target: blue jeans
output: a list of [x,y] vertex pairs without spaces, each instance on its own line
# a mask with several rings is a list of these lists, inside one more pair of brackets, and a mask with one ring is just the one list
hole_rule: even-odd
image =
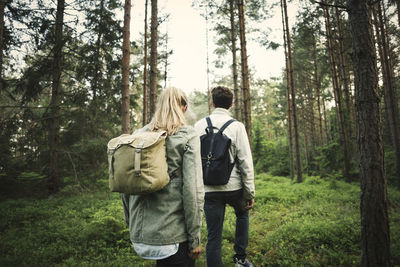
[[207,234],[208,240],[206,250],[207,263],[208,267],[223,267],[221,253],[223,225],[226,204],[228,204],[234,208],[236,216],[236,225],[234,249],[236,253],[235,257],[243,260],[246,256],[246,250],[248,243],[249,217],[249,212],[245,210],[246,202],[243,196],[243,190],[241,189],[236,191],[216,192],[209,192],[205,193],[205,201],[204,208],[207,226],[208,236]]

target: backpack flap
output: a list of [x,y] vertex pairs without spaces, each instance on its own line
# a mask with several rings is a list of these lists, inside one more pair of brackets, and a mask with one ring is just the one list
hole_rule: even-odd
[[214,142],[215,142],[214,146],[213,157],[214,158],[217,160],[224,156],[228,151],[231,145],[231,139],[221,134],[216,134]]
[[137,195],[150,193],[158,190],[162,188],[169,182],[168,167],[166,160],[166,156],[165,141],[167,136],[165,131],[157,132],[146,131],[137,133],[131,135],[125,134],[111,140],[108,144],[109,170],[110,174],[109,184],[111,191]]
[[160,138],[166,138],[166,131],[156,132],[152,132],[148,131],[146,132],[136,133],[131,135],[129,134],[123,134],[118,137],[114,138],[109,141],[107,146],[108,148],[109,153],[116,150],[117,149],[121,146],[124,145],[129,145],[135,148],[141,148],[141,149],[149,147],[156,143]]
[[134,148],[135,148],[135,153],[134,172],[136,176],[140,176],[141,174],[140,166],[142,157],[141,154],[144,148],[145,149],[150,147],[153,145],[161,139],[165,139],[167,134],[166,135],[166,131],[162,131],[160,132],[146,132],[135,134],[128,144]]
[[[201,155],[203,155],[203,159],[205,157],[210,157],[210,153],[212,159],[220,159],[226,152],[230,147],[231,145],[231,140],[227,137],[225,135],[219,134],[207,134],[200,137],[201,141]],[[211,148],[211,144],[213,137],[214,139],[214,143]]]

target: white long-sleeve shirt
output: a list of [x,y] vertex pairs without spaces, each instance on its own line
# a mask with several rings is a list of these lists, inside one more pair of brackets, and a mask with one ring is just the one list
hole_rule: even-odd
[[[204,185],[205,192],[234,191],[244,188],[247,198],[254,198],[255,194],[254,177],[254,172],[252,156],[248,138],[244,124],[238,121],[231,123],[222,133],[232,140],[231,146],[229,151],[232,163],[237,156],[237,161],[232,171],[229,181],[226,185],[222,185],[214,186]],[[222,128],[223,124],[232,118],[228,110],[223,108],[216,108],[210,116],[211,121],[213,126],[217,128]],[[207,121],[204,117],[196,123],[194,127],[199,136],[206,134]]]

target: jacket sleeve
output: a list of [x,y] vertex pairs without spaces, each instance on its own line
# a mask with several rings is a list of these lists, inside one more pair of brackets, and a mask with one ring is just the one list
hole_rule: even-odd
[[248,138],[247,133],[243,124],[239,122],[239,127],[237,127],[236,145],[238,162],[238,167],[240,171],[242,180],[243,187],[245,191],[245,197],[248,199],[255,198],[254,172],[253,161],[249,142]]
[[185,220],[186,228],[188,233],[189,249],[191,250],[200,245],[200,230],[202,222],[202,216],[204,200],[204,189],[202,177],[202,173],[200,149],[200,140],[193,127],[189,133],[188,141],[184,149],[182,170],[183,182],[183,200]]

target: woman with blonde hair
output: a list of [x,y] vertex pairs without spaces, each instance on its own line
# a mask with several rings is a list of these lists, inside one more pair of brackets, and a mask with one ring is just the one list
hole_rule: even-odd
[[126,222],[129,226],[131,240],[136,253],[143,258],[157,260],[157,266],[192,266],[201,253],[200,236],[204,198],[200,149],[200,140],[193,127],[185,125],[185,114],[188,104],[188,99],[183,91],[172,87],[164,90],[161,95],[154,115],[150,123],[137,131],[167,131],[166,146],[167,162],[171,180],[162,190],[146,195],[122,195],[122,199]]

